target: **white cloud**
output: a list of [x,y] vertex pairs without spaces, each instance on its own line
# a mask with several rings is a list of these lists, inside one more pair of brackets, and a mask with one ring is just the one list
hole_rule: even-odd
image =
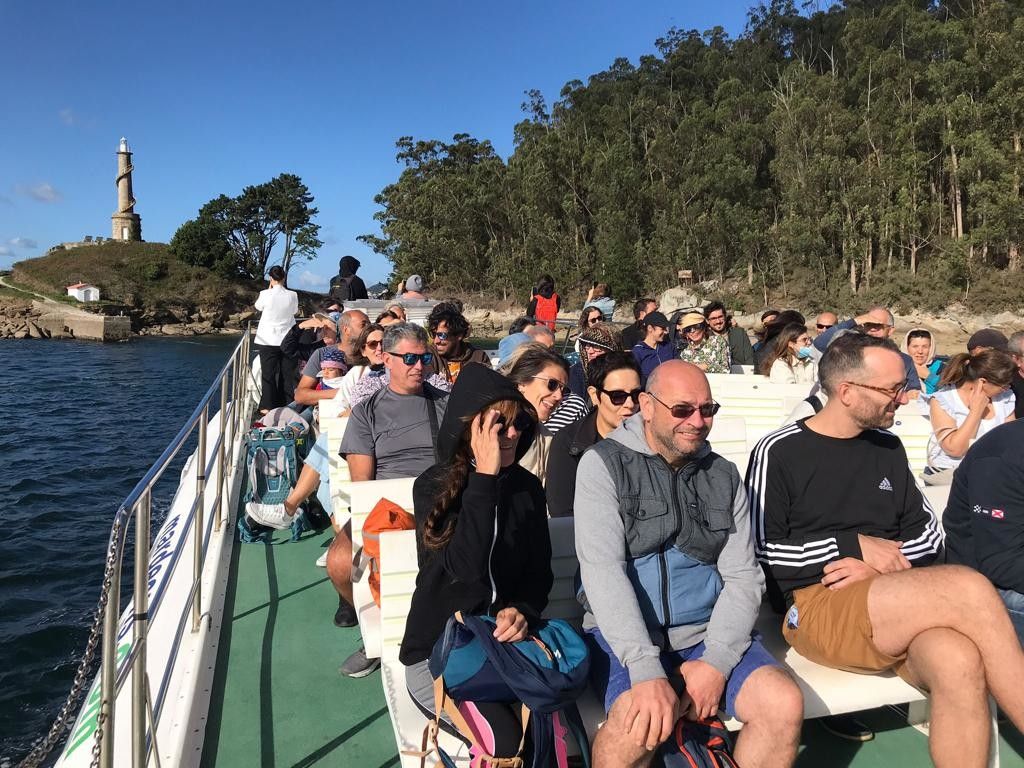
[[0,257],[9,257],[14,255],[13,249],[7,246],[0,245]]
[[50,184],[46,182],[42,182],[30,185],[21,184],[16,186],[16,191],[20,194],[31,198],[39,202],[48,203],[58,202],[63,199],[62,193]]
[[79,118],[72,108],[69,107],[59,110],[58,115],[60,120],[64,125],[73,126],[78,122]]
[[289,275],[289,284],[293,286],[309,290],[324,290],[329,282],[328,278],[318,275],[307,269],[304,269],[300,272],[292,271]]
[[30,238],[16,237],[8,241],[11,246],[29,249],[34,249],[38,247],[38,242]]

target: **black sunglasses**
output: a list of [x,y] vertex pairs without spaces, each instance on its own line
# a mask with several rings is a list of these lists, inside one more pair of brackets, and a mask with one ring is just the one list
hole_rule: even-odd
[[714,416],[720,409],[720,404],[716,402],[706,403],[697,406],[687,403],[672,405],[667,404],[652,393],[646,393],[657,402],[667,408],[670,412],[673,418],[682,419],[688,418],[698,411],[703,419],[708,419]]
[[[533,420],[527,412],[520,411],[513,420],[511,426],[515,428],[516,432],[520,434],[532,426]],[[509,428],[506,417],[500,413],[495,419],[495,424],[501,425],[498,435],[502,437],[506,435]]]
[[410,367],[414,366],[417,362],[422,362],[424,366],[431,365],[433,358],[433,353],[428,352],[419,354],[415,353],[402,353],[386,352],[392,356],[401,358],[405,365]]
[[816,328],[820,331],[828,330],[829,329],[833,327],[833,325],[826,324],[822,324],[818,323],[817,325],[816,323]]
[[637,388],[629,391],[621,390],[610,390],[600,389],[599,391],[605,394],[614,406],[621,406],[625,403],[627,399],[631,399],[634,404],[639,404],[639,399],[642,389]]
[[534,376],[530,378],[547,382],[545,383],[549,392],[554,392],[560,389],[563,395],[567,397],[570,392],[569,387],[556,379],[538,376]]

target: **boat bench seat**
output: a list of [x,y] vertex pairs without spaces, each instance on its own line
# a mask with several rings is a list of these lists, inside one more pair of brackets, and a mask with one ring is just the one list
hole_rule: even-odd
[[[793,675],[803,692],[806,719],[872,709],[888,705],[909,704],[909,723],[917,725],[927,721],[927,702],[923,694],[894,675],[861,675],[820,666],[802,657],[786,645],[781,633],[781,618],[771,612],[765,603],[756,625],[767,648]],[[381,536],[381,638],[382,682],[399,752],[420,750],[422,733],[427,720],[412,702],[406,690],[405,669],[398,656],[418,572],[414,531],[384,532]],[[575,554],[573,518],[549,519],[554,580],[545,617],[566,619],[579,626],[583,610],[575,598],[574,579],[578,565]],[[578,703],[591,740],[604,718],[603,708],[590,691]],[[441,744],[466,761],[465,751],[456,739],[443,734]],[[402,754],[402,766],[419,766],[419,759]],[[989,766],[998,766],[998,753],[995,749]],[[734,720],[726,724],[732,729],[740,728],[742,724]],[[992,743],[998,745],[998,734]]]

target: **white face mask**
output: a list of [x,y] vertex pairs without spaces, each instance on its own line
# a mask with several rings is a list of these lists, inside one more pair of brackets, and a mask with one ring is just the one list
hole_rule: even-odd
[[335,378],[331,378],[323,377],[321,380],[325,388],[335,389],[339,388],[343,379],[343,376],[339,376]]

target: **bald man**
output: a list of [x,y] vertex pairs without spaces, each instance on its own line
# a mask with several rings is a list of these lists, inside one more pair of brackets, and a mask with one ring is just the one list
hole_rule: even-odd
[[583,455],[578,468],[575,500],[576,542],[585,600],[585,636],[591,652],[591,679],[609,714],[593,745],[594,767],[649,765],[658,746],[670,736],[675,722],[683,713],[706,718],[721,709],[745,723],[734,752],[739,765],[781,768],[792,765],[798,744],[803,711],[800,689],[752,634],[763,591],[764,577],[754,558],[746,494],[735,465],[713,452],[706,439],[719,406],[713,401],[706,375],[694,365],[676,359],[660,364],[649,378],[637,413]]
[[838,318],[835,313],[828,311],[824,311],[818,315],[815,321],[816,333],[820,334],[830,329],[838,323]]

